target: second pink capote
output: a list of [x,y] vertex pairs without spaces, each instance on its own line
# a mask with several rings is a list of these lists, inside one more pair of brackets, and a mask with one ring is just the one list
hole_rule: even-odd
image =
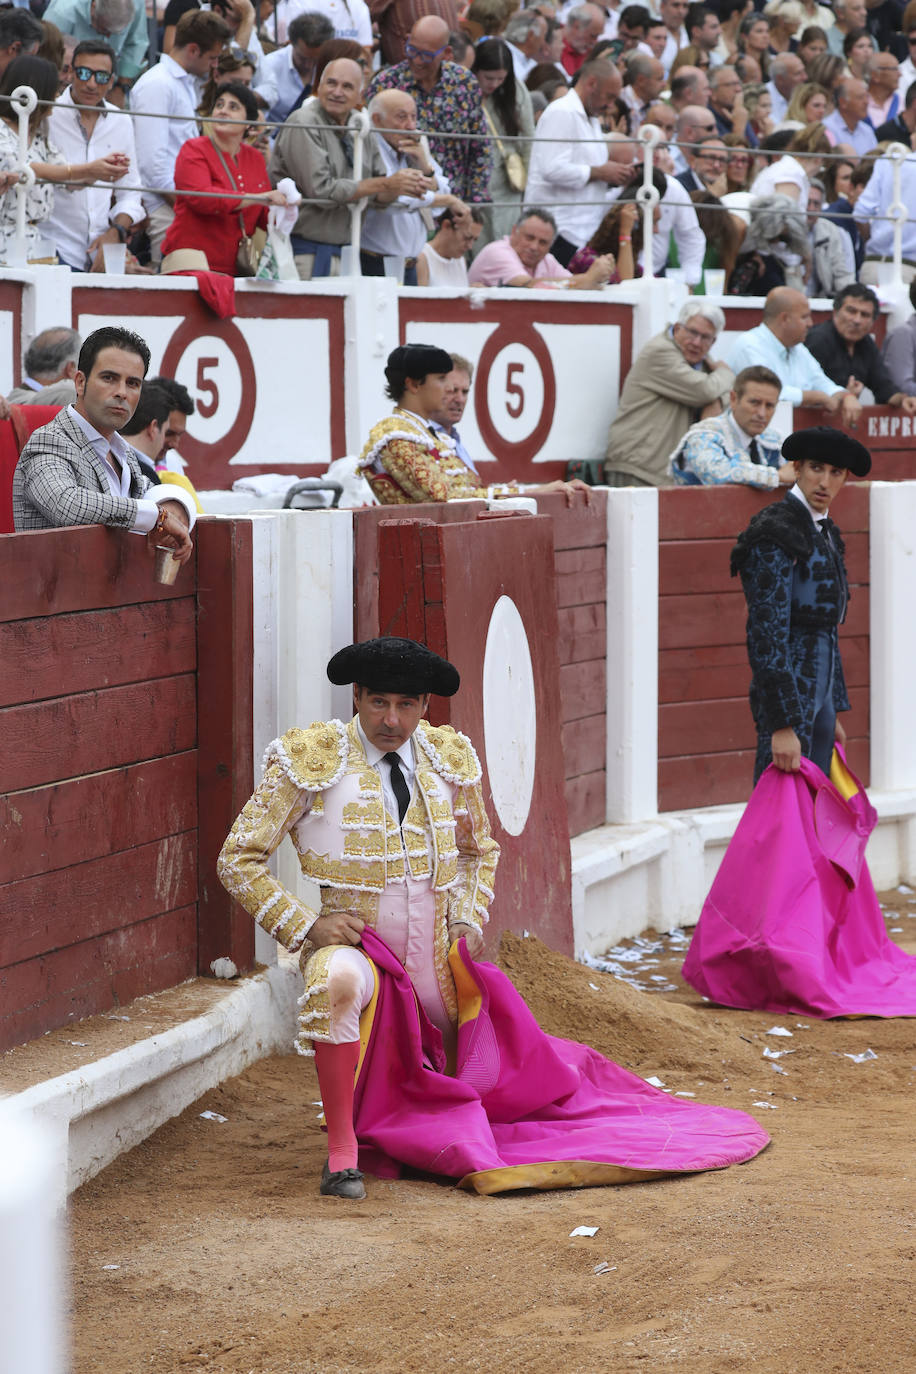
[[[654,1173],[676,1173],[719,1168],[752,1158],[768,1143],[768,1136],[753,1118],[738,1110],[704,1105],[669,1096],[586,1046],[544,1034],[507,977],[493,965],[470,961],[463,939],[450,955],[460,1003],[457,1067],[455,1077],[445,1074],[441,1035],[426,1019],[403,967],[375,932],[367,927],[361,936],[364,949],[377,968],[379,984],[371,1031],[356,1083],[354,1114],[361,1168],[380,1176],[397,1176],[403,1166],[454,1178],[482,1192],[626,1180]],[[565,1162],[563,1169],[537,1167]]]
[[828,1018],[846,1015],[916,1016],[916,958],[907,955],[889,938],[864,857],[866,843],[878,817],[838,747],[830,780],[805,757],[798,773],[783,773],[770,764],[753,791],[703,908],[683,970],[684,979],[713,1002],[732,1007]]

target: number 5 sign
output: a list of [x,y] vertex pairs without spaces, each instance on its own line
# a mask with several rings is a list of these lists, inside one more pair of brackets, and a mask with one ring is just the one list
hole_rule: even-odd
[[209,456],[217,450],[228,457],[238,453],[250,431],[255,411],[257,392],[255,369],[246,341],[237,326],[229,320],[214,324],[210,333],[202,334],[196,321],[188,318],[173,334],[165,350],[161,365],[161,375],[176,378],[188,388],[195,406],[194,414],[189,418],[187,435],[182,442],[182,455],[191,461]]
[[556,400],[556,377],[548,348],[540,333],[530,324],[520,326],[501,325],[490,335],[480,355],[475,386],[475,415],[481,438],[493,454],[510,471],[515,467],[520,474],[545,444],[552,425]]

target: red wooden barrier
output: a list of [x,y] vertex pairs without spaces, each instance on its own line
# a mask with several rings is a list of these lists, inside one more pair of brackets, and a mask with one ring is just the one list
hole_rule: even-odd
[[[493,831],[502,851],[489,931],[491,942],[500,931],[529,929],[556,949],[572,952],[569,837],[564,795],[564,774],[558,684],[556,591],[552,559],[554,532],[550,520],[511,513],[483,515],[473,522],[437,524],[392,512],[395,518],[379,524],[379,619],[388,632],[419,639],[460,666],[463,688],[453,699],[433,699],[432,719],[464,731],[475,743],[484,771],[484,793]],[[486,734],[487,711],[495,709],[493,700],[485,702],[484,661],[493,610],[500,598],[509,598],[520,616],[527,638],[533,675],[536,742],[530,806],[519,833],[506,828],[501,819],[488,766],[488,754],[501,743]]]
[[[751,785],[756,738],[747,697],[750,678],[745,642],[746,607],[739,580],[729,576],[729,554],[736,537],[763,503],[780,498],[737,487],[662,489],[659,494],[659,810],[664,811],[747,800]],[[849,756],[854,768],[867,784],[869,763],[869,616],[868,483],[854,483],[839,496],[834,513],[846,540],[852,602],[841,634],[842,656],[852,709],[842,718],[849,737]]]
[[916,418],[905,414],[898,407],[874,406],[865,407],[855,429],[842,426],[832,416],[825,420],[824,411],[800,407],[795,409],[793,427],[797,429],[828,423],[857,439],[869,449],[872,457],[871,479],[877,481],[916,480]]
[[[198,527],[197,554],[172,587],[155,585],[145,540],[98,525],[0,537],[0,733],[0,1049],[208,970],[212,950],[249,967],[254,953],[250,921],[234,922],[226,904],[212,902],[208,884],[216,851],[251,785],[250,525],[203,521]],[[207,857],[198,874],[198,844]]]

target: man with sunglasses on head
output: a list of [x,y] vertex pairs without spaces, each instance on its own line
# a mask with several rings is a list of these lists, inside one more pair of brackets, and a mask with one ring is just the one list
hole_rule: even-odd
[[133,126],[105,97],[116,79],[114,50],[108,43],[95,38],[79,42],[74,50],[71,83],[56,102],[49,119],[49,137],[67,161],[78,163],[103,158],[118,159],[123,166],[123,174],[112,190],[111,186],[73,186],[62,184],[55,189],[54,206],[44,232],[54,242],[61,262],[75,270],[103,269],[101,244],[125,242],[134,226],[146,217],[139,192],[124,184],[126,180],[136,180],[136,159]]
[[487,131],[482,108],[480,88],[475,76],[452,60],[448,26],[439,15],[429,14],[418,20],[411,30],[404,61],[378,73],[371,83],[368,94],[369,100],[384,89],[398,89],[412,96],[416,106],[417,126],[422,129],[445,130],[458,137],[443,139],[429,137],[430,152],[449,182],[451,193],[464,202],[479,202],[488,199],[490,171],[490,145],[486,140]]

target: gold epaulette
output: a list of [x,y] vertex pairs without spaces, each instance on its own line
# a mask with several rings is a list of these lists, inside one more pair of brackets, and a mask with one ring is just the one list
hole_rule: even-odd
[[421,720],[415,736],[421,750],[429,759],[434,770],[446,780],[459,785],[479,783],[482,775],[479,759],[471,743],[466,736],[447,725],[435,727]]
[[295,785],[305,790],[320,792],[330,787],[342,777],[346,767],[349,750],[346,727],[339,719],[323,722],[314,722],[307,728],[294,727],[268,745],[264,758],[264,770],[272,763],[277,763]]
[[433,454],[450,453],[455,449],[454,441],[446,434],[433,435],[409,416],[397,412],[376,423],[372,428],[357,463],[359,470],[372,465],[381,450],[392,440],[401,440],[415,444]]

